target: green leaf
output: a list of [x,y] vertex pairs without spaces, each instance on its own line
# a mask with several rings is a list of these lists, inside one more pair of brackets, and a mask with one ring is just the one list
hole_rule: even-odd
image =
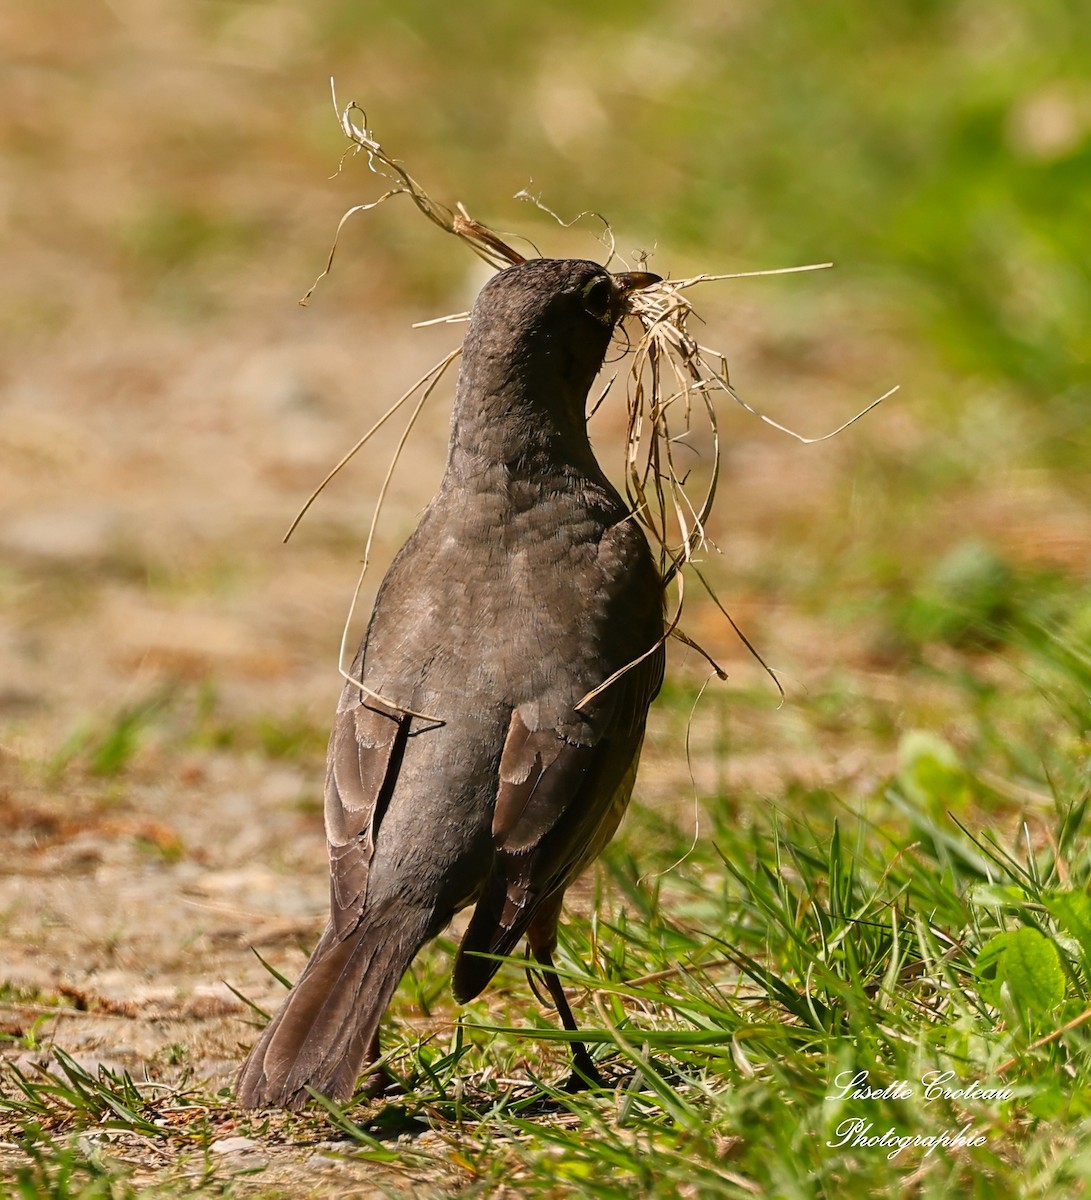
[[1065,973],[1061,965],[1061,955],[1054,942],[1028,925],[1007,934],[998,934],[985,943],[977,957],[975,969],[982,1000],[996,1007],[1000,1002],[1000,988],[1006,984],[1014,1002],[1034,1013],[1051,1013],[1065,999]]
[[1023,927],[1014,932],[1004,957],[1006,978],[1015,999],[1040,1012],[1051,1012],[1063,1002],[1065,991],[1065,978],[1058,949],[1055,943],[1037,930],[1029,927]]
[[955,749],[941,737],[924,730],[910,730],[901,738],[898,751],[899,764],[897,778],[905,796],[926,811],[934,812],[964,807],[970,795],[969,777]]
[[1058,1007],[1064,999],[1065,979],[1059,952],[1054,942],[1033,928],[1023,927],[1012,932],[998,934],[982,947],[975,966],[981,997],[994,1006],[999,1004],[1001,987],[1006,983],[1013,1000],[1022,1007],[1040,1013],[1048,1013]]

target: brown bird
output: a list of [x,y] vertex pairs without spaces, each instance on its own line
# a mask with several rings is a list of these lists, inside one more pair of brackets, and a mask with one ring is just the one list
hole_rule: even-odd
[[[500,272],[482,289],[470,317],[454,404],[448,460],[441,487],[381,584],[368,630],[342,694],[329,746],[324,810],[331,872],[331,919],[296,985],[249,1055],[237,1080],[237,1098],[244,1107],[302,1107],[313,1089],[341,1102],[352,1097],[360,1074],[377,1060],[379,1021],[412,958],[463,906],[476,905],[453,966],[453,994],[460,1003],[479,995],[499,967],[493,956],[511,954],[524,934],[566,1029],[577,1028],[552,962],[564,892],[612,838],[631,795],[647,714],[663,675],[663,584],[643,532],[593,456],[586,428],[586,401],[630,292],[658,281],[646,273],[611,274],[593,261],[534,259]],[[600,1081],[583,1043],[573,1042],[574,1084]]]

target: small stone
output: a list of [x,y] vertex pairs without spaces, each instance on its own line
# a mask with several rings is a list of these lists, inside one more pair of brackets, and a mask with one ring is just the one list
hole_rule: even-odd
[[253,1139],[241,1136],[235,1136],[218,1140],[212,1143],[209,1148],[211,1153],[222,1155],[231,1155],[251,1152],[259,1148],[259,1143]]

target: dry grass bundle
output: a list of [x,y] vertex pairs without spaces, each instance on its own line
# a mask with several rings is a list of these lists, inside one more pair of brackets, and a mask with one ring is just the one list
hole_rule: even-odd
[[[717,415],[711,395],[720,390],[754,416],[802,442],[815,443],[835,436],[896,391],[894,387],[829,434],[808,438],[772,420],[743,400],[731,383],[725,355],[700,345],[687,328],[693,309],[683,292],[697,284],[732,279],[804,272],[829,268],[831,262],[771,270],[713,275],[704,274],[677,280],[664,280],[628,294],[627,311],[640,322],[643,334],[634,348],[628,379],[627,487],[630,500],[660,549],[664,578],[669,579],[707,545],[705,526],[715,499],[720,460]],[[686,491],[685,478],[675,467],[673,448],[691,431],[695,410],[706,418],[714,446],[708,490],[696,505]],[[677,409],[681,411],[682,432],[675,434],[671,422]],[[672,541],[667,523],[672,516],[679,541]]]
[[[710,656],[679,629],[684,597],[683,567],[690,568],[740,639],[783,692],[775,676],[733,620],[698,567],[700,554],[710,545],[705,526],[715,504],[720,464],[720,446],[714,394],[721,391],[754,416],[802,442],[818,442],[837,435],[897,390],[893,388],[836,429],[819,437],[806,437],[772,420],[743,400],[732,386],[724,354],[700,345],[687,326],[694,309],[684,292],[700,283],[810,271],[831,267],[831,262],[771,270],[665,279],[628,294],[626,315],[640,323],[640,337],[623,345],[630,354],[625,386],[628,421],[625,455],[625,486],[634,517],[642,523],[658,553],[664,584],[676,583],[677,607],[662,637],[675,636],[701,653],[721,678],[727,677]],[[319,282],[331,271],[341,229],[356,214],[372,210],[395,196],[406,195],[429,221],[468,244],[475,254],[498,270],[526,260],[495,231],[471,217],[460,203],[454,209],[433,199],[368,130],[365,111],[353,102],[339,110],[331,79],[334,109],[349,144],[337,172],[351,155],[365,154],[369,169],[392,184],[377,200],[349,208],[339,223],[325,268],[299,303],[307,305]],[[348,633],[368,562],[383,501],[396,464],[421,409],[461,349],[455,349],[432,368],[393,404],[331,471],[306,502],[285,536],[286,541],[326,484],[407,401],[421,393],[398,444],[380,490],[366,544],[363,564],[342,637],[340,671],[349,680],[345,659]],[[705,422],[714,450],[703,492],[695,498],[688,489],[689,473],[678,469],[674,455],[698,419]],[[610,224],[597,213],[584,213],[568,223],[525,190],[516,197],[529,200],[564,226],[591,215],[604,222],[608,267],[616,252]],[[634,661],[582,698],[581,707],[634,665]],[[469,318],[465,312],[418,324],[455,323]],[[616,375],[595,405],[600,405],[616,383]]]
[[[898,389],[893,387],[836,429],[817,437],[806,437],[774,421],[745,401],[731,384],[726,356],[699,344],[687,326],[694,309],[683,291],[700,283],[761,276],[804,272],[828,268],[831,262],[770,270],[716,275],[703,274],[677,280],[664,280],[628,294],[627,313],[639,321],[643,333],[633,350],[627,384],[626,490],[633,509],[659,550],[660,567],[665,583],[677,579],[679,604],[665,635],[675,636],[703,655],[722,679],[725,673],[706,652],[678,629],[684,598],[682,567],[688,565],[739,638],[784,694],[779,681],[734,621],[697,565],[700,553],[709,546],[705,525],[713,510],[719,478],[720,444],[714,393],[723,392],[752,415],[804,443],[824,442],[854,423]],[[680,472],[675,463],[675,449],[692,430],[695,417],[705,419],[714,451],[703,494],[696,501],[687,489],[689,472]]]

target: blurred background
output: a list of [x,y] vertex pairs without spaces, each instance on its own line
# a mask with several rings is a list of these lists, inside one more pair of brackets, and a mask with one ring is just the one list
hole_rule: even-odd
[[[728,355],[734,382],[750,402],[803,434],[824,434],[897,382],[901,392],[835,440],[805,447],[725,403],[719,416],[726,457],[708,570],[726,607],[785,683],[786,706],[717,612],[691,592],[687,627],[732,673],[702,696],[693,725],[697,790],[751,819],[757,802],[789,806],[830,787],[850,802],[905,765],[903,734],[922,729],[1016,798],[1059,737],[1084,764],[1091,524],[1088,420],[1091,336],[1091,25],[1081,7],[1056,0],[970,0],[566,3],[162,0],[15,0],[0,13],[0,213],[6,281],[0,300],[0,704],[3,806],[15,848],[56,869],[52,933],[12,889],[5,959],[29,975],[93,971],[129,996],[140,953],[254,932],[254,914],[294,910],[311,935],[326,891],[319,809],[324,740],[337,695],[336,651],[372,508],[398,430],[368,448],[325,494],[286,547],[280,537],[311,488],[388,404],[460,338],[458,326],[411,330],[411,323],[467,308],[485,276],[476,259],[398,199],[346,226],[335,268],[306,309],[296,304],[323,266],[340,214],[383,190],[358,159],[333,176],[344,147],[327,82],[366,109],[373,131],[434,195],[555,255],[604,256],[594,221],[564,230],[513,195],[526,187],[566,217],[588,208],[608,215],[623,257],[644,250],[660,274],[757,270],[834,259],[836,271],[707,285],[690,293],[704,321],[700,340]],[[652,727],[640,795],[685,823],[694,801],[682,744],[705,669],[680,652]],[[428,410],[394,485],[362,610],[440,476],[450,388]],[[179,930],[147,925],[147,880],[192,900]],[[599,457],[618,475],[624,417],[615,409],[595,425]],[[1060,732],[1038,700],[1052,689],[1077,716]],[[78,956],[58,931],[77,902],[82,933]],[[93,896],[64,890],[83,871],[99,882]],[[1042,647],[1064,647],[1061,683]]]

